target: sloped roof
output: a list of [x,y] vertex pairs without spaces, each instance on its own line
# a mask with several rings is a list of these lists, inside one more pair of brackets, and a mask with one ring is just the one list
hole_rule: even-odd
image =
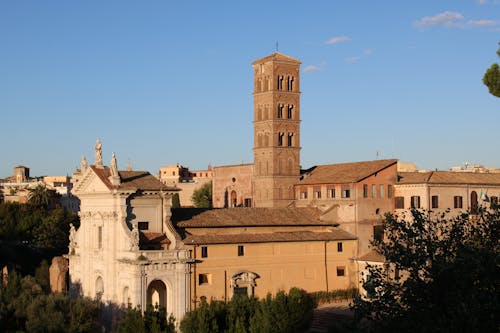
[[428,184],[437,184],[462,185],[466,184],[473,185],[500,185],[500,173],[482,173],[464,172],[442,171],[432,171],[428,172],[402,172],[398,173],[398,184],[419,184],[423,183]]
[[257,226],[330,226],[334,223],[320,220],[320,211],[315,208],[232,208],[228,209],[196,210],[176,209],[172,210],[172,221],[182,228],[189,227],[226,227]]
[[355,236],[339,228],[332,228],[331,231],[316,232],[310,231],[286,232],[254,233],[225,234],[221,235],[217,234],[207,235],[189,235],[182,241],[187,245],[192,244],[196,245],[207,244],[230,244],[253,243],[282,242],[320,241],[351,240],[356,240]]
[[279,61],[292,62],[301,63],[299,60],[284,54],[280,52],[276,52],[272,54],[259,59],[254,61],[251,65],[255,64],[270,61]]
[[108,178],[111,176],[110,168],[105,166],[101,168],[92,165],[90,166],[104,184],[110,189],[129,190],[158,191],[162,190],[167,191],[179,191],[180,189],[172,187],[169,187],[165,185],[155,177],[146,171],[119,171],[120,180],[121,182],[119,186],[113,186]]
[[322,184],[329,183],[333,184],[346,183],[356,183],[392,165],[397,163],[397,159],[389,159],[385,160],[381,160],[357,162],[323,165],[317,166],[312,168],[303,175],[303,179],[300,180],[299,185]]
[[141,231],[139,234],[140,238],[140,245],[139,245],[141,250],[162,250],[168,247],[171,242],[170,242],[165,234],[161,233],[149,232],[145,232]]
[[367,262],[385,262],[386,260],[384,256],[380,254],[374,249],[370,249],[369,251],[361,256],[357,259],[358,261]]

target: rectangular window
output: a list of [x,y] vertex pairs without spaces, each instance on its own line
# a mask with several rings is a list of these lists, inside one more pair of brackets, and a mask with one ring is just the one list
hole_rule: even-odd
[[371,189],[371,193],[372,191],[371,195],[372,199],[375,199],[376,197],[376,185],[372,184]]
[[454,208],[463,208],[462,197],[463,196],[454,196]]
[[207,246],[202,246],[201,249],[201,257],[203,258],[207,258],[208,256],[208,250]]
[[350,187],[348,186],[342,186],[342,190],[341,195],[342,198],[350,198]]
[[367,198],[368,196],[368,186],[367,184],[363,184],[363,198]]
[[280,104],[278,106],[277,114],[277,118],[281,119],[283,115],[283,106],[284,105]]
[[207,284],[211,284],[211,274],[199,274],[198,277],[198,284],[201,285]]
[[307,189],[301,189],[300,194],[300,199],[307,199],[308,195],[307,197]]
[[321,199],[321,188],[319,187],[314,187],[313,190],[313,195],[314,199]]
[[283,146],[283,141],[284,133],[278,133],[278,146]]
[[252,199],[250,198],[245,198],[244,201],[244,206],[247,207],[252,207]]
[[431,197],[431,207],[434,208],[438,208],[438,197],[439,196],[435,195]]
[[404,197],[400,196],[396,196],[398,197],[395,197],[395,208],[398,209],[404,209]]
[[411,208],[418,208],[416,209],[420,208],[420,196],[412,196],[411,198],[411,202],[410,204]]
[[338,242],[337,245],[337,252],[343,252],[343,244],[342,242]]
[[393,187],[392,185],[388,185],[387,187],[388,191],[387,197],[390,198],[392,198],[393,194]]
[[292,119],[292,115],[293,105],[288,105],[287,109],[287,113],[288,119]]
[[327,197],[330,198],[335,198],[335,188],[333,187],[328,187],[327,190]]
[[149,222],[138,222],[138,230],[148,230],[149,228]]
[[377,225],[373,226],[373,236],[374,240],[382,241],[384,238],[384,230],[383,225]]
[[384,198],[384,186],[385,185],[381,184],[379,186],[379,198],[382,199]]
[[288,133],[287,140],[287,144],[290,148],[293,144],[293,133]]
[[244,256],[244,246],[242,245],[238,245],[238,256]]
[[248,288],[246,287],[234,287],[234,295],[244,296],[248,296]]
[[345,276],[345,267],[343,266],[337,266],[336,268],[337,274],[337,276]]

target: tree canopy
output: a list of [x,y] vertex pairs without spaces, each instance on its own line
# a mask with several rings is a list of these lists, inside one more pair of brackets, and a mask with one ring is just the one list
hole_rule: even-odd
[[191,199],[193,203],[196,208],[212,208],[212,182],[209,182],[204,184],[193,192]]
[[[499,64],[495,63],[490,66],[490,67],[485,73],[483,77],[483,82],[488,88],[490,93],[496,97],[500,97],[500,69]],[[500,57],[500,47],[497,51],[498,56]]]
[[368,266],[368,274],[363,285],[368,295],[356,299],[353,307],[360,324],[365,323],[368,331],[379,332],[496,332],[499,326],[498,316],[500,300],[498,290],[500,244],[499,240],[500,214],[498,208],[491,212],[481,210],[479,215],[462,214],[449,219],[445,214],[433,219],[428,212],[412,210],[410,216],[401,216],[387,215],[384,224],[385,235],[386,239],[373,242],[375,249],[386,258],[387,264]]

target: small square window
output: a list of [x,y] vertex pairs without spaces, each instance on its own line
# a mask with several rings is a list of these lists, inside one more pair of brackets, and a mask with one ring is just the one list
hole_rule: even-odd
[[404,197],[400,196],[396,196],[398,197],[395,197],[395,208],[398,209],[404,209]]
[[337,245],[337,252],[343,252],[343,244],[342,242],[338,242]]
[[148,230],[149,228],[149,222],[138,222],[138,230]]
[[343,266],[337,266],[336,270],[337,272],[337,276],[345,276],[345,267]]
[[210,284],[212,283],[211,274],[199,274],[198,277],[198,283],[199,285]]
[[203,258],[207,258],[208,256],[208,250],[207,246],[202,246],[201,249],[201,257]]
[[411,208],[418,208],[416,209],[420,208],[420,196],[412,196],[411,199]]
[[348,186],[343,186],[342,188],[341,197],[344,198],[350,198],[350,187]]
[[327,190],[327,197],[330,198],[335,198],[335,188],[333,187],[328,187]]
[[244,246],[242,245],[238,245],[238,256],[244,256]]

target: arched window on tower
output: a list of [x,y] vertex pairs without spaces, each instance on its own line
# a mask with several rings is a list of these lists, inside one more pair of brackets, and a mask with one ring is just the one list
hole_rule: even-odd
[[277,118],[280,119],[283,117],[283,111],[284,105],[282,104],[278,104],[277,114]]
[[277,85],[277,89],[279,90],[283,90],[283,83],[284,77],[281,75],[278,76]]
[[293,147],[293,133],[288,133],[287,138],[287,146],[291,147],[292,145]]
[[288,105],[287,108],[287,117],[288,119],[292,119],[293,117],[293,105]]
[[278,146],[283,146],[283,141],[284,133],[280,132],[278,134]]
[[288,76],[288,91],[293,91],[293,83],[294,79],[293,76]]

